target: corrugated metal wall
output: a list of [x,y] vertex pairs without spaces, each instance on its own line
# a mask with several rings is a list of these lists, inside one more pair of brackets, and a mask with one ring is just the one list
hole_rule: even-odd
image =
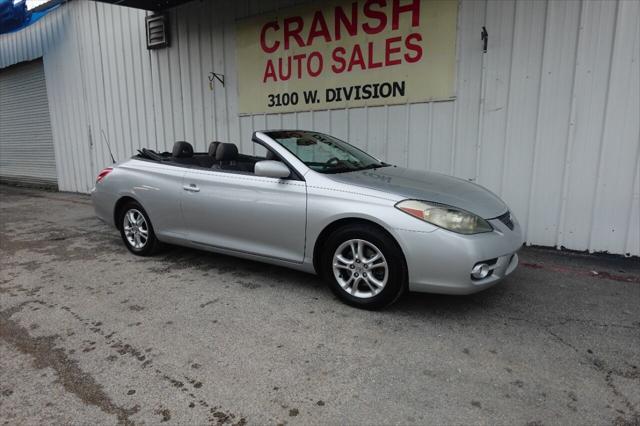
[[[142,145],[167,150],[175,140],[188,139],[201,151],[211,139],[237,142],[245,152],[252,149],[250,134],[255,128],[294,127],[318,129],[343,138],[392,163],[443,172],[479,182],[503,196],[523,224],[528,243],[582,250],[640,255],[640,95],[638,58],[640,50],[640,2],[632,0],[572,1],[461,0],[459,10],[456,101],[283,114],[238,116],[236,105],[234,19],[288,6],[301,1],[233,1],[193,2],[170,12],[172,47],[156,51],[146,51],[144,39],[144,12],[92,2],[71,2],[28,30],[0,37],[0,67],[44,53],[44,57],[61,189],[87,193],[99,168],[109,163],[109,156],[100,136],[104,130],[118,158],[126,158]],[[207,75],[211,70],[226,75],[224,88],[217,82],[211,92]],[[489,31],[489,51],[483,55],[479,33],[483,24]]]

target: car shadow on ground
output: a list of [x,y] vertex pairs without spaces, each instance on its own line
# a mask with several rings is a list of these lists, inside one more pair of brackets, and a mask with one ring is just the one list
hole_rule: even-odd
[[[255,275],[268,277],[278,277],[278,286],[285,287],[287,291],[295,292],[302,289],[315,291],[318,299],[341,303],[331,292],[326,284],[319,276],[256,261],[238,258],[232,256],[176,246],[166,246],[156,258],[165,262],[169,263],[167,270],[176,270],[188,268],[193,268],[211,273],[228,273],[244,275],[249,274],[255,279]],[[426,312],[439,315],[444,317],[457,316],[461,313],[469,315],[475,312],[479,314],[485,313],[489,310],[500,309],[508,298],[509,293],[517,290],[511,289],[509,277],[502,283],[478,293],[470,295],[449,295],[408,292],[392,305],[383,310],[389,312],[401,312],[405,315],[411,314],[420,315]]]

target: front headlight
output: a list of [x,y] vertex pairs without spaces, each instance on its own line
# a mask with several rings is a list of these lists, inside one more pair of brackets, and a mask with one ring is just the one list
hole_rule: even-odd
[[490,232],[494,229],[486,220],[474,214],[458,208],[441,204],[414,200],[405,200],[396,204],[395,207],[404,212],[419,219],[445,229],[462,234],[474,234],[486,232]]

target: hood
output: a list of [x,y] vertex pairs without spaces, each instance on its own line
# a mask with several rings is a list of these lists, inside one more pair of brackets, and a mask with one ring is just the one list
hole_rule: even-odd
[[345,184],[354,185],[399,195],[404,198],[435,202],[457,207],[475,214],[485,219],[494,218],[501,215],[507,211],[508,207],[499,197],[480,185],[461,179],[438,173],[413,170],[395,166],[387,166],[382,168],[352,172],[323,175],[333,180]]

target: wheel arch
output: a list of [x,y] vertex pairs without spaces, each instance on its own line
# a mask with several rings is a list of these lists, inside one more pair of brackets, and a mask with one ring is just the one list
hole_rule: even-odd
[[131,201],[140,204],[138,200],[129,195],[124,195],[117,200],[114,207],[113,214],[114,223],[117,229],[120,230],[120,222],[119,218],[121,210],[126,203]]
[[405,255],[402,246],[392,233],[382,225],[375,221],[366,218],[352,216],[354,217],[345,217],[334,220],[323,228],[316,239],[313,246],[313,266],[317,274],[321,274],[320,262],[322,247],[330,235],[336,230],[344,226],[355,224],[363,224],[370,225],[378,229],[394,241],[400,251],[405,272],[405,277],[408,281],[408,269]]

